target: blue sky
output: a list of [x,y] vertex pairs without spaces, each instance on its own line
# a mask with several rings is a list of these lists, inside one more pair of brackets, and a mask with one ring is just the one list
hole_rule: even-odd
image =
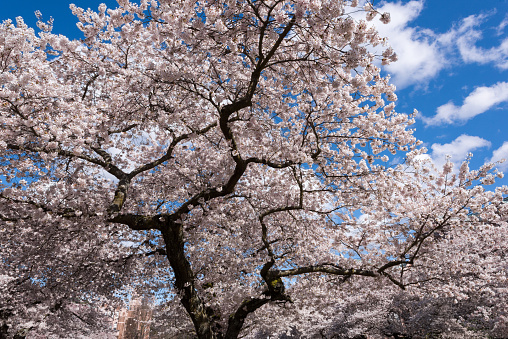
[[[477,168],[486,161],[497,160],[508,157],[508,0],[449,0],[445,1],[431,0],[384,2],[381,11],[390,11],[392,22],[388,25],[377,25],[382,35],[387,36],[400,59],[386,68],[397,88],[398,101],[397,106],[399,111],[410,113],[414,108],[419,111],[416,126],[416,136],[425,143],[431,157],[439,164],[444,163],[446,154],[452,155],[451,160],[458,164],[472,151],[473,157],[470,168]],[[498,167],[508,173],[508,161]],[[497,184],[508,184],[508,178],[503,178]]]
[[[431,157],[438,163],[443,163],[446,154],[450,154],[453,162],[460,163],[471,151],[474,155],[470,168],[477,168],[486,161],[508,158],[508,0],[408,0],[376,2],[381,11],[391,12],[392,22],[387,25],[378,24],[378,19],[373,20],[382,35],[387,37],[399,56],[399,61],[386,68],[397,88],[398,102],[398,111],[409,113],[416,109],[420,112],[415,127],[417,137],[425,143]],[[68,6],[69,0],[35,1],[28,0],[16,2],[4,0],[0,8],[0,20],[22,16],[29,26],[35,27],[35,10],[40,10],[45,19],[54,18],[54,32],[74,38],[82,37]],[[76,0],[75,4],[80,7],[97,9],[98,5],[103,2],[110,7],[115,7],[116,1]],[[508,161],[498,167],[508,173]],[[508,176],[498,181],[498,184],[508,184]]]

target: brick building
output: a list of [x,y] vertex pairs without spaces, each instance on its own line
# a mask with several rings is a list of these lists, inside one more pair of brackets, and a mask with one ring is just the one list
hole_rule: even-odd
[[152,317],[152,311],[151,304],[145,299],[135,298],[137,299],[132,299],[129,305],[129,309],[121,309],[118,316],[117,326],[118,334],[118,339],[149,339],[150,331],[150,321]]

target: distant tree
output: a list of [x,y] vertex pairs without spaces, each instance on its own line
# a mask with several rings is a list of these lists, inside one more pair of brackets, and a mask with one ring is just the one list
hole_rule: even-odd
[[[425,162],[410,129],[414,117],[394,112],[395,90],[377,66],[396,60],[396,55],[368,22],[358,18],[363,10],[370,21],[378,14],[381,22],[389,22],[390,15],[378,13],[370,3],[359,9],[357,0],[250,0],[196,1],[142,0],[140,4],[119,0],[117,9],[84,10],[71,5],[85,39],[76,41],[51,33],[51,23],[40,22],[38,35],[19,18],[0,24],[0,154],[2,182],[0,188],[0,312],[6,337],[21,330],[67,337],[64,327],[77,325],[88,338],[101,329],[69,308],[74,302],[115,305],[115,300],[133,290],[171,303],[179,301],[198,338],[235,338],[262,330],[313,333],[332,323],[345,297],[358,304],[368,301],[369,294],[387,291],[377,299],[391,302],[393,288],[461,299],[480,291],[495,294],[506,287],[506,260],[499,260],[507,245],[506,207],[501,203],[507,187],[486,191],[481,185],[494,182],[493,164],[471,172],[466,161],[456,174],[450,161],[440,170]],[[406,158],[404,164],[389,166],[390,155],[398,152]],[[363,313],[379,310],[370,302]]]

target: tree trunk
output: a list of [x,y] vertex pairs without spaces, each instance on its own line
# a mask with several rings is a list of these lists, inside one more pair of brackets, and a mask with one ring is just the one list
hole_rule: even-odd
[[166,246],[166,252],[171,266],[175,275],[175,283],[176,287],[181,294],[181,301],[192,321],[199,339],[214,339],[218,337],[213,330],[213,322],[207,314],[205,305],[199,296],[196,288],[194,275],[190,264],[185,255],[183,235],[183,228],[181,223],[173,222],[169,222],[168,226],[163,229],[163,236]]

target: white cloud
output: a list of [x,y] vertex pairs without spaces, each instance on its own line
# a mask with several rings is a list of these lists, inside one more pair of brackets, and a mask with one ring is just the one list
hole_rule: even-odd
[[[450,42],[455,44],[462,59],[465,63],[493,64],[497,67],[502,70],[508,69],[508,38],[502,40],[498,46],[487,48],[478,47],[477,42],[483,39],[483,32],[477,29],[489,15],[472,15],[462,20],[457,28],[453,28],[445,35],[441,39],[442,42]],[[508,20],[505,18],[496,29],[499,34],[508,23]]]
[[[483,32],[478,28],[492,15],[488,14],[473,15],[466,17],[443,34],[435,33],[432,29],[419,27],[411,27],[412,23],[420,14],[424,7],[424,0],[412,0],[407,2],[385,2],[382,7],[376,9],[380,12],[389,12],[391,16],[391,22],[385,25],[376,20],[372,21],[382,37],[387,37],[389,45],[394,49],[398,56],[398,61],[386,66],[385,70],[392,75],[392,81],[398,88],[402,88],[413,85],[424,86],[432,79],[438,76],[441,70],[454,64],[453,59],[458,57],[464,63],[493,64],[501,70],[508,69],[508,37],[501,41],[499,45],[489,48],[478,47],[478,42],[483,39]],[[495,27],[488,27],[489,31],[498,36],[502,36],[504,30],[508,23],[508,15],[502,22]]]
[[456,168],[460,165],[460,163],[466,159],[469,153],[476,149],[485,147],[489,147],[492,145],[489,141],[479,137],[462,134],[450,143],[446,144],[442,144],[434,143],[431,147],[432,150],[431,155],[433,162],[439,167],[446,163],[447,156],[450,156],[450,161],[454,163]]
[[498,35],[502,35],[504,32],[505,27],[508,26],[508,15],[506,15],[502,22],[500,24],[497,28],[497,33]]
[[404,3],[400,2],[394,3],[387,3],[377,10],[380,12],[389,12],[391,15],[391,22],[385,25],[377,22],[377,20],[373,21],[382,37],[387,37],[389,45],[394,49],[398,56],[398,61],[391,64],[384,68],[392,75],[392,81],[399,89],[411,85],[425,84],[431,79],[437,76],[440,71],[445,67],[446,63],[444,54],[440,49],[435,35],[431,30],[425,29],[409,27],[409,23],[418,17],[423,8],[423,1],[414,0]]
[[472,118],[489,110],[500,103],[508,102],[508,82],[500,82],[490,87],[478,87],[465,98],[461,106],[456,106],[453,102],[449,102],[437,108],[437,114],[430,118],[423,117],[424,122],[428,125],[448,124],[464,122]]
[[[503,159],[508,159],[508,141],[505,141],[502,146],[494,151],[491,160],[490,158],[490,162],[495,162],[499,161]],[[498,169],[502,171],[507,171],[508,169],[508,161],[505,161],[497,166]]]

